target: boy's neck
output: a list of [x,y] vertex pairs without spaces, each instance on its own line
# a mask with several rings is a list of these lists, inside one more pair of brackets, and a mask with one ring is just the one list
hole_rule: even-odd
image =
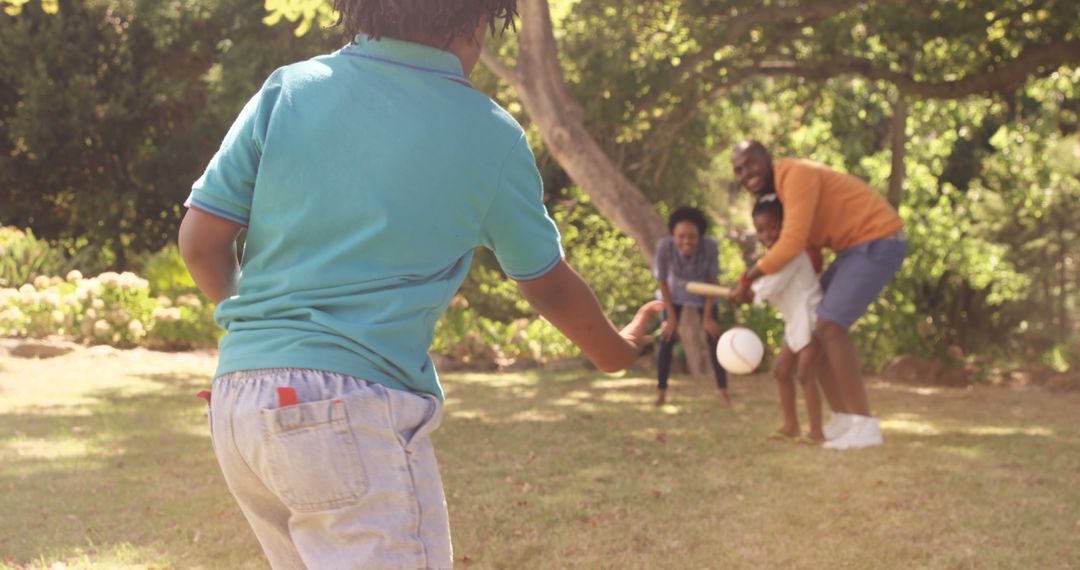
[[400,38],[406,41],[422,44],[454,54],[460,61],[464,75],[469,76],[479,59],[485,34],[486,22],[482,19],[472,33],[471,37],[467,35],[457,36],[447,44],[444,38],[435,39],[430,37],[420,37]]

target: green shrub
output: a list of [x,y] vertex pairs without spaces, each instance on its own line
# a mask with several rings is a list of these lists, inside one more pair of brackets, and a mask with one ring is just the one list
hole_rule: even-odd
[[549,322],[541,318],[523,318],[508,322],[497,321],[483,316],[470,307],[466,299],[459,295],[454,298],[443,317],[436,324],[435,337],[430,350],[434,353],[446,355],[467,362],[479,359],[506,359],[529,358],[539,361],[576,356],[581,352]]
[[577,271],[594,290],[605,313],[618,327],[627,324],[640,306],[653,298],[656,285],[652,272],[638,248],[635,241],[618,230],[613,223],[598,212],[586,195],[575,189],[572,193],[573,201],[560,204],[552,208],[552,215],[561,232],[567,263]]
[[140,265],[140,275],[148,281],[151,294],[157,296],[164,295],[174,298],[185,294],[198,292],[197,286],[189,273],[176,245],[171,243],[157,252],[146,257]]
[[67,261],[63,253],[44,240],[36,238],[30,228],[24,231],[13,227],[0,226],[0,287],[18,287],[31,281],[37,276],[55,275],[63,272]]

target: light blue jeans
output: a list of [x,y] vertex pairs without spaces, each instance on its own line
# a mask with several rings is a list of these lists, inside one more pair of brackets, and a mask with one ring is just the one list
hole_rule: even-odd
[[[441,420],[442,404],[434,396],[412,394],[341,374],[303,369],[267,369],[228,373],[214,380],[210,413],[211,437],[225,479],[274,569],[385,569],[451,568],[452,554],[446,502],[430,436]],[[300,403],[284,407],[279,406],[277,387],[293,387]]]

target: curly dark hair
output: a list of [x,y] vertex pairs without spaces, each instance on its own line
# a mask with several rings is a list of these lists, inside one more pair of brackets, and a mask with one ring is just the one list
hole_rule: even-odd
[[406,40],[415,40],[419,38],[444,39],[448,46],[456,37],[472,34],[481,18],[485,18],[492,35],[514,28],[514,22],[517,15],[517,0],[334,0],[334,10],[340,14],[333,26],[343,26],[344,34],[350,39],[357,34],[364,33],[373,40],[385,36]]
[[675,210],[669,215],[668,224],[669,232],[673,233],[675,227],[679,222],[688,221],[694,224],[699,229],[699,233],[704,236],[708,227],[708,222],[706,216],[700,209],[690,206],[681,206]]
[[776,216],[777,220],[782,221],[784,216],[783,206],[775,193],[762,195],[756,202],[752,211],[752,217],[755,218],[760,215],[771,215]]

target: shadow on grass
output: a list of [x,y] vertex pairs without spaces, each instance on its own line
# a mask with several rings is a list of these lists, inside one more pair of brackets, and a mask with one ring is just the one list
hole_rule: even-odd
[[44,405],[0,415],[0,433],[15,435],[9,442],[9,459],[0,472],[0,485],[5,523],[0,523],[0,562],[19,565],[85,556],[136,562],[156,562],[184,566],[220,567],[221,559],[236,559],[237,548],[255,561],[262,558],[218,473],[205,426],[205,405],[193,395],[208,382],[205,376],[193,374],[149,374],[136,377],[154,382],[161,388],[148,393],[127,394],[117,388],[89,392],[92,404],[57,409]]

